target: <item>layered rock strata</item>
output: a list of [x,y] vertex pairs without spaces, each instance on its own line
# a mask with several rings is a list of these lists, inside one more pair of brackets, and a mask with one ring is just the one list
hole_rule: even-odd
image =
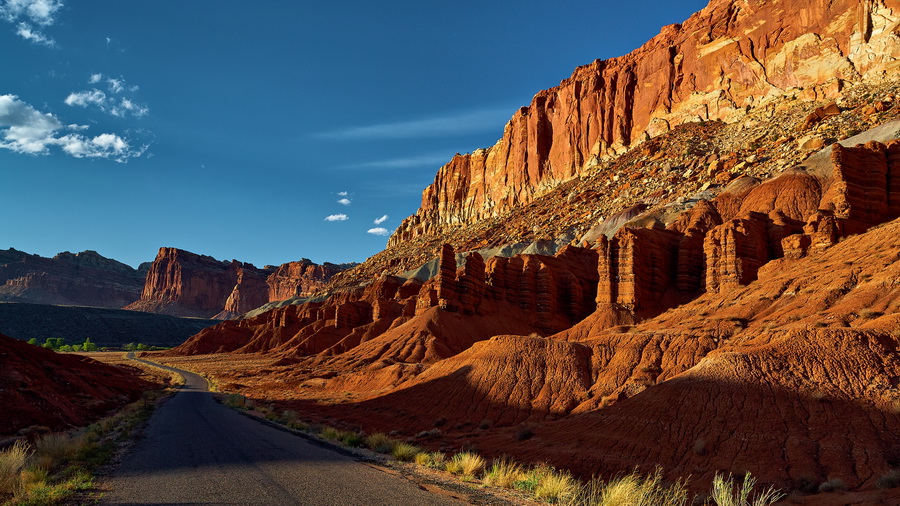
[[305,296],[322,287],[333,275],[350,266],[330,264],[318,265],[306,259],[284,264],[278,267],[267,266],[260,270],[251,264],[234,260],[228,262],[174,248],[160,248],[156,258],[149,268],[140,299],[127,306],[128,309],[172,315],[222,319],[235,318],[266,303],[298,296]]
[[[715,0],[683,23],[664,27],[659,35],[628,55],[581,66],[557,87],[537,93],[530,105],[517,111],[506,126],[502,138],[492,147],[457,156],[440,168],[433,183],[424,190],[420,209],[404,221],[388,241],[389,247],[423,235],[432,234],[496,216],[529,202],[567,180],[596,168],[603,159],[623,152],[629,146],[667,131],[681,123],[700,120],[741,120],[749,109],[771,106],[775,97],[795,95],[812,101],[837,96],[848,83],[876,80],[896,72],[900,58],[900,7],[886,0],[808,0],[797,6],[792,0],[738,2]],[[823,109],[816,119],[836,112],[831,109]]]
[[109,308],[119,308],[137,299],[140,295],[146,266],[137,269],[100,255],[94,251],[86,251],[78,253],[62,252],[51,258],[47,258],[11,249],[0,251],[0,301],[86,306]]

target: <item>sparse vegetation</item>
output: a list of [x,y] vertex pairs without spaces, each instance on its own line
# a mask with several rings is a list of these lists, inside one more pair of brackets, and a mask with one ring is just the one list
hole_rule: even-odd
[[392,454],[395,459],[406,462],[411,461],[421,452],[421,448],[417,446],[402,442],[399,442],[393,447]]
[[25,463],[29,453],[29,446],[23,441],[17,441],[10,447],[0,453],[0,497],[14,495],[18,490],[20,486],[20,474],[25,467]]
[[490,468],[485,474],[483,480],[485,484],[505,488],[513,488],[514,483],[520,480],[524,477],[524,472],[522,466],[508,457],[504,456],[494,460]]
[[877,487],[884,489],[900,487],[900,469],[891,469],[885,473],[880,476],[876,482]]
[[383,433],[375,433],[364,437],[364,443],[366,447],[380,453],[391,453],[396,442]]
[[464,479],[473,479],[484,469],[485,463],[484,458],[477,454],[472,452],[462,452],[453,456],[450,461],[445,464],[445,469],[452,474],[460,476]]
[[143,400],[131,404],[115,415],[84,428],[66,433],[49,433],[38,439],[32,447],[20,440],[0,453],[0,500],[7,504],[55,504],[69,500],[76,492],[90,490],[94,487],[93,469],[109,460],[120,443],[130,437],[132,430],[152,413],[155,401],[162,392],[154,392],[144,396]]
[[767,506],[777,501],[785,495],[771,487],[764,489],[754,495],[753,490],[756,484],[756,479],[746,472],[740,485],[736,484],[733,476],[729,475],[727,478],[719,474],[714,477],[711,494],[712,501],[718,506]]

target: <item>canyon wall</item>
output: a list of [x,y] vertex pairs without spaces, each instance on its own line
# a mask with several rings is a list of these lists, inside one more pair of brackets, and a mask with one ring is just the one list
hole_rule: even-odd
[[704,120],[734,121],[742,118],[748,109],[767,106],[775,98],[791,94],[814,101],[839,95],[846,83],[878,80],[900,69],[900,5],[891,0],[732,1],[715,0],[683,23],[664,27],[659,35],[628,55],[593,63],[580,67],[557,87],[536,94],[530,105],[516,112],[505,128],[502,138],[492,147],[456,156],[439,170],[433,183],[424,190],[420,209],[402,223],[388,241],[389,247],[422,235],[433,234],[489,217],[496,217],[551,190],[560,183],[591,170],[628,147],[685,122]]
[[139,298],[147,266],[143,264],[139,270],[103,256],[94,251],[86,251],[74,254],[69,252],[59,253],[51,259],[11,249],[0,251],[0,301],[119,308]]
[[278,267],[268,266],[261,269],[250,264],[234,260],[228,262],[174,248],[163,247],[149,268],[140,299],[128,305],[126,309],[181,316],[223,319],[235,318],[268,302],[309,295],[324,285],[333,275],[350,266],[330,264],[318,265],[306,259],[284,264]]

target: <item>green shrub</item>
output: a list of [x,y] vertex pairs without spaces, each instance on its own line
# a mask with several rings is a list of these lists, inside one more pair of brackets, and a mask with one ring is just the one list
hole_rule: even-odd
[[396,443],[396,442],[383,433],[375,433],[365,437],[363,442],[366,447],[374,451],[381,453],[391,453]]
[[876,482],[876,486],[883,489],[893,488],[900,487],[900,470],[896,469],[892,469],[880,476]]
[[341,431],[335,428],[328,426],[326,426],[319,431],[319,434],[322,438],[334,441],[339,441],[341,437]]
[[421,452],[421,448],[417,446],[399,441],[394,447],[392,451],[392,456],[397,460],[406,462],[411,461]]

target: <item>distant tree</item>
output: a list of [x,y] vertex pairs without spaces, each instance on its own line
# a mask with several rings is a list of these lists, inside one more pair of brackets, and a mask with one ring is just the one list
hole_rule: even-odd
[[81,347],[82,350],[86,352],[93,352],[98,350],[98,346],[94,343],[90,341],[90,338],[86,338],[86,339],[82,346]]
[[135,343],[131,342],[133,343],[128,343],[123,346],[123,349],[128,351],[132,351],[135,350],[136,346]]
[[36,338],[32,338],[27,341],[28,344],[37,346],[37,340]]
[[56,349],[56,351],[63,352],[72,352],[73,350],[72,346],[68,345],[63,345]]
[[59,350],[65,343],[63,338],[47,338],[45,342],[42,346],[45,348],[55,350]]
[[148,351],[152,348],[146,344],[138,343],[136,347],[137,350],[142,351]]
[[77,352],[83,351],[82,350],[82,346],[78,344],[71,345],[72,351]]

